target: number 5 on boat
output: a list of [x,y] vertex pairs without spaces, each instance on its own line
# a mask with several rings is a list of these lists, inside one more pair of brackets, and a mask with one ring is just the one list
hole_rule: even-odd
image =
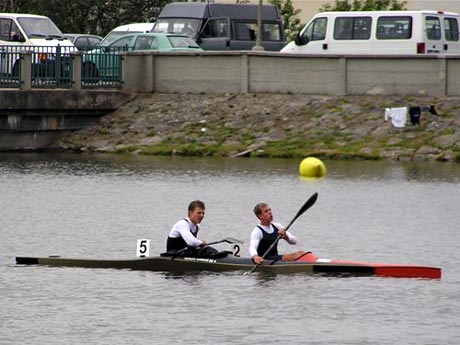
[[138,257],[149,257],[150,239],[139,239],[137,240],[136,255]]

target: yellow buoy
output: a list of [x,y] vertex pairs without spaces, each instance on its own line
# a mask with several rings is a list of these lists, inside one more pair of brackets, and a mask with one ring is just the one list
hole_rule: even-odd
[[300,162],[299,169],[299,174],[303,177],[324,177],[326,174],[326,169],[325,165],[321,160],[314,157],[308,157],[304,159]]

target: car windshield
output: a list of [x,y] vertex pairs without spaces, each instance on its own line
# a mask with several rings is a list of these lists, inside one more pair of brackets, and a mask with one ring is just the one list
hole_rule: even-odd
[[26,17],[19,17],[18,21],[24,29],[27,35],[33,37],[33,36],[38,37],[57,36],[61,37],[63,35],[59,28],[48,18],[44,18],[38,17],[34,18]]
[[199,48],[195,41],[188,37],[178,36],[169,36],[168,39],[170,42],[172,47],[175,48]]
[[155,24],[152,32],[161,33],[167,33],[184,34],[190,37],[195,37],[198,31],[200,23],[200,19],[182,18],[170,18],[168,19],[158,19]]

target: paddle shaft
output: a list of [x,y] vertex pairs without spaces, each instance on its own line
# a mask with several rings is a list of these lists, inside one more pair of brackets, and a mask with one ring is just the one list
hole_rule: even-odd
[[[205,246],[226,242],[230,244],[237,243],[243,243],[242,241],[232,238],[226,238],[224,239],[208,243]],[[175,253],[174,254],[171,259],[172,260],[178,257],[187,250],[190,248],[187,246],[180,250]]]
[[[297,213],[285,229],[287,231],[295,221],[298,217],[299,217],[307,210],[312,206],[313,206],[317,199],[318,195],[318,193],[314,193],[304,204],[299,210]],[[270,246],[263,255],[262,258],[263,260],[266,256],[273,248],[279,241],[282,238],[279,234],[276,239]],[[253,273],[257,268],[260,264],[255,264],[249,273]]]

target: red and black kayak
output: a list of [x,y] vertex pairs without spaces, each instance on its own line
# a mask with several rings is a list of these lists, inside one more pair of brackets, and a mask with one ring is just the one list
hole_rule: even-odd
[[442,274],[441,268],[435,267],[417,265],[403,264],[392,264],[372,262],[351,261],[341,260],[332,260],[319,258],[312,253],[309,253],[299,259],[299,262],[306,262],[314,264],[316,271],[327,272],[329,269],[334,270],[336,266],[340,271],[340,267],[348,266],[349,267],[361,267],[370,270],[374,276],[387,277],[421,278],[440,279]]
[[[122,260],[102,259],[78,259],[58,257],[16,257],[16,263],[22,265],[37,265],[79,267],[141,270],[175,272],[185,273],[189,272],[206,271],[220,272],[231,271],[250,271],[255,266],[250,258],[243,258],[229,254],[218,258],[206,258],[184,257],[173,258],[165,256],[157,256]],[[368,276],[391,277],[418,278],[441,279],[441,269],[436,267],[413,265],[364,262],[320,259],[311,252],[297,261],[292,262],[280,261],[274,262],[267,260],[257,268],[257,272],[264,272],[280,274],[297,273],[343,276]]]

